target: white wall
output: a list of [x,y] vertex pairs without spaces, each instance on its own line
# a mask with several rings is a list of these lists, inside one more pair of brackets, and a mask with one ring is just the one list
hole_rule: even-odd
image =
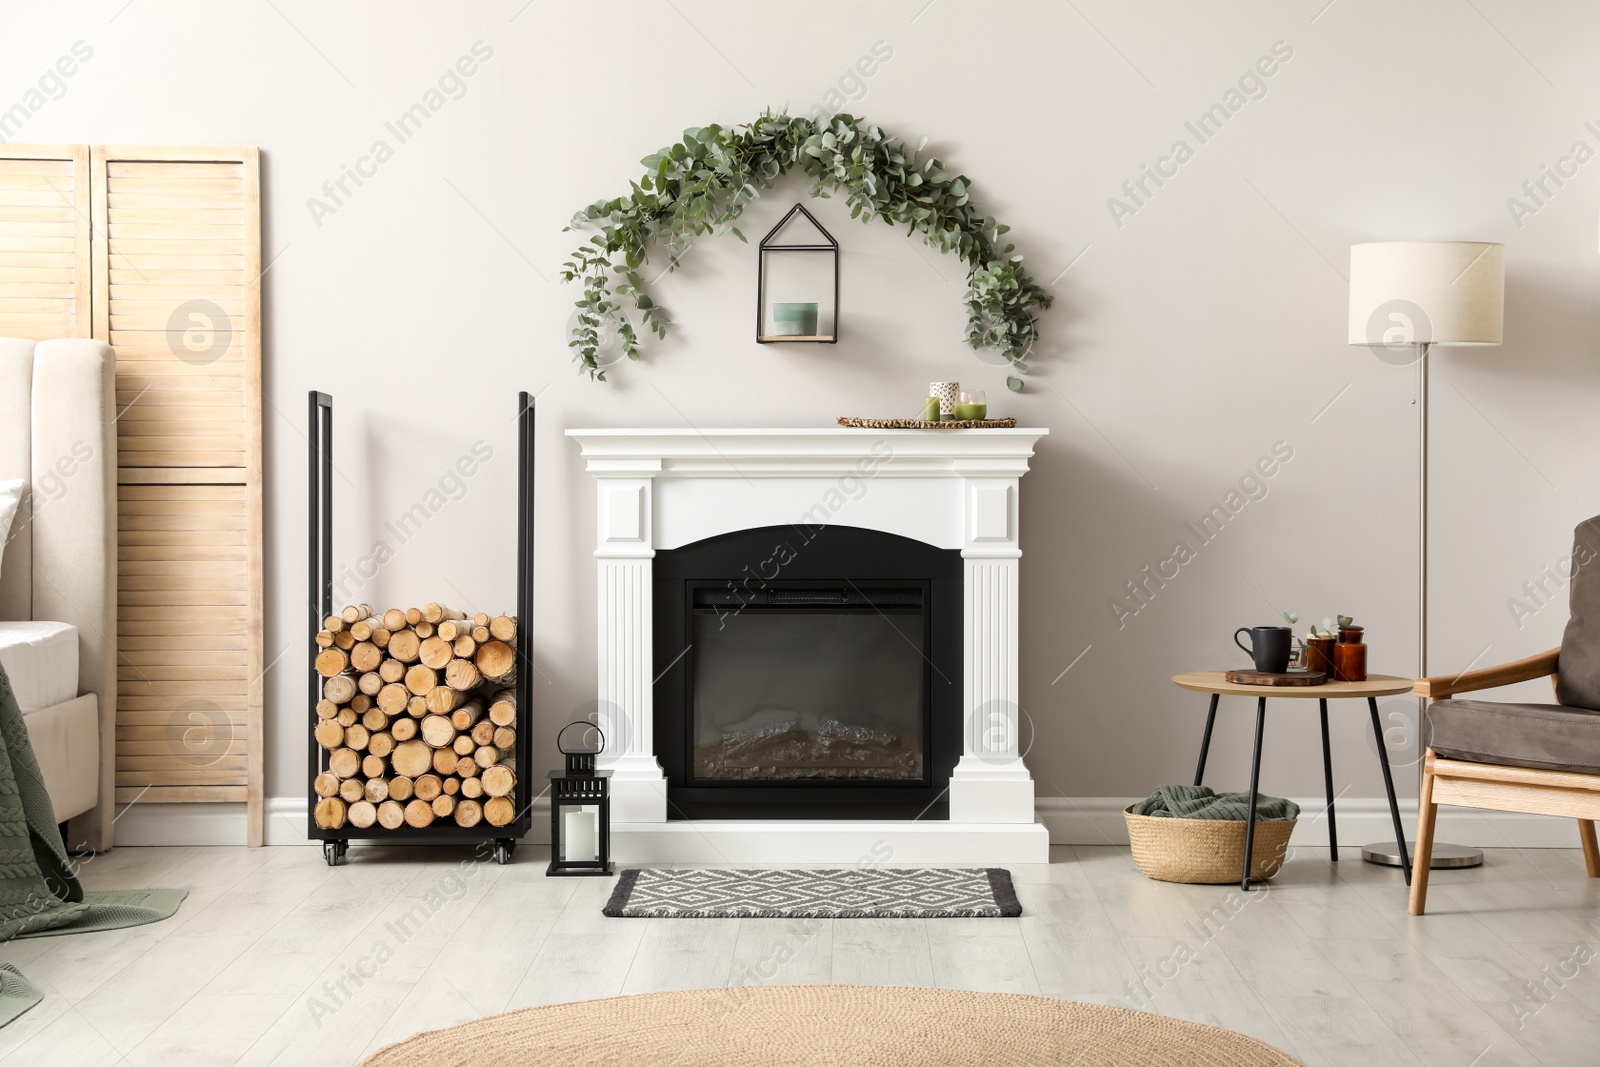
[[[1454,238],[1506,242],[1506,345],[1438,353],[1434,370],[1433,665],[1440,670],[1501,661],[1556,645],[1567,611],[1558,602],[1517,625],[1506,601],[1564,553],[1574,521],[1598,511],[1596,161],[1518,224],[1506,201],[1580,139],[1600,150],[1593,42],[1600,10],[1577,2],[1542,4],[1536,19],[1512,0],[1229,4],[826,2],[784,6],[702,0],[603,4],[239,3],[110,0],[82,5],[13,4],[0,11],[0,107],[8,106],[80,38],[94,56],[12,139],[98,143],[257,144],[264,151],[266,276],[269,793],[304,793],[304,395],[315,387],[337,398],[338,558],[352,564],[479,439],[494,457],[361,594],[384,605],[438,599],[485,611],[513,605],[515,390],[539,391],[537,646],[540,745],[593,694],[592,489],[562,431],[569,426],[826,426],[836,414],[909,414],[934,377],[986,387],[993,410],[1051,430],[1024,485],[1023,705],[1038,735],[1028,758],[1044,795],[1123,797],[1190,775],[1204,700],[1171,687],[1171,673],[1239,662],[1230,631],[1276,620],[1279,609],[1352,614],[1367,625],[1374,670],[1407,673],[1416,667],[1416,428],[1412,374],[1345,345],[1347,246],[1360,240]],[[808,111],[878,42],[892,51],[848,106],[913,141],[920,135],[974,182],[979,204],[1008,223],[1033,272],[1058,295],[1028,392],[1007,397],[1001,372],[962,346],[961,269],[888,227],[853,224],[835,200],[810,203],[844,246],[843,341],[836,347],[757,347],[752,341],[754,250],[729,237],[706,241],[655,292],[678,326],[607,386],[576,377],[562,342],[575,290],[555,283],[575,208],[626,189],[640,159],[693,125],[740,123],[770,104]],[[1121,629],[1108,603],[1279,440],[1295,455],[1218,538]],[[1263,789],[1301,797],[1321,791],[1314,715],[1285,704],[1270,721]],[[1294,53],[1211,142],[1201,145],[1185,128],[1278,41]],[[1362,707],[1336,709],[1336,783],[1357,798],[1381,793]],[[481,40],[494,54],[408,144],[384,129]],[[1116,225],[1106,201],[1182,137],[1196,153],[1142,208]],[[382,137],[398,150],[336,213],[314,220],[306,202]],[[1240,700],[1218,727],[1212,781],[1242,785],[1250,716]],[[754,208],[747,231],[760,233],[804,191],[797,181]]]

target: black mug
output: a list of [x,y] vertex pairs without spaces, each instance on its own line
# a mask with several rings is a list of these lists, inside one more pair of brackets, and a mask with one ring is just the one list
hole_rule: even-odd
[[[1235,633],[1234,640],[1243,651],[1252,656],[1256,670],[1265,673],[1282,673],[1286,671],[1289,663],[1292,643],[1292,630],[1285,626],[1260,626],[1251,628],[1240,627]],[[1239,638],[1239,634],[1250,633],[1251,647],[1246,648]]]

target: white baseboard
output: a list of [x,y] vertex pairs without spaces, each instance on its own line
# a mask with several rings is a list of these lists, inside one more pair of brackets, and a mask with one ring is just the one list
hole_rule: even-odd
[[[196,804],[141,803],[121,806],[116,825],[116,844],[127,846],[243,845],[246,840],[245,809],[242,803]],[[1438,839],[1475,847],[1576,848],[1579,843],[1572,819],[1457,808],[1441,808],[1437,832]],[[1052,845],[1124,845],[1128,842],[1122,810],[1138,798],[1082,797],[1038,797],[1035,805],[1038,819],[1048,828]],[[1380,798],[1348,798],[1337,802],[1336,813],[1340,845],[1354,846],[1395,837],[1386,801]],[[267,799],[266,845],[306,844],[307,803],[304,797],[275,797]],[[1299,799],[1303,812],[1293,838],[1295,845],[1327,845],[1327,819],[1322,816],[1323,800]],[[548,801],[535,801],[533,829],[523,840],[532,844],[548,844]],[[1416,801],[1401,801],[1401,818],[1409,837],[1415,833]]]
[[210,803],[139,803],[119,805],[114,827],[115,846],[189,846],[242,845],[246,843],[246,805],[242,802]]

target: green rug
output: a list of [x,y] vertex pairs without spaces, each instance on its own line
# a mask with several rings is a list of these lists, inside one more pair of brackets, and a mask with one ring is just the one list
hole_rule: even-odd
[[[186,895],[185,890],[126,890],[85,893],[61,840],[51,803],[31,747],[23,719],[4,669],[0,666],[0,940],[110,930],[155,922],[172,915]],[[11,965],[0,965],[0,1026],[4,1026],[40,1002],[44,994]]]

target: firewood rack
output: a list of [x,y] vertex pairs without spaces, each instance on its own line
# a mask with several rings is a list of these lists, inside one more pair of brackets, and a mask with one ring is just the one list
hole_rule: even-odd
[[516,603],[518,627],[516,680],[513,685],[517,703],[515,754],[519,776],[512,796],[517,809],[512,823],[497,827],[484,822],[470,828],[441,822],[422,828],[407,826],[391,829],[376,825],[363,829],[348,824],[331,830],[317,825],[311,811],[318,799],[311,784],[328,767],[328,753],[313,737],[323,680],[314,666],[318,649],[314,639],[327,615],[333,614],[333,397],[313,389],[309,394],[309,461],[308,482],[309,662],[307,824],[308,838],[322,841],[325,860],[331,867],[343,863],[351,840],[423,843],[476,843],[478,856],[492,855],[498,864],[509,863],[517,841],[532,829],[532,661],[535,417],[534,398],[526,391],[519,393],[518,433]]

